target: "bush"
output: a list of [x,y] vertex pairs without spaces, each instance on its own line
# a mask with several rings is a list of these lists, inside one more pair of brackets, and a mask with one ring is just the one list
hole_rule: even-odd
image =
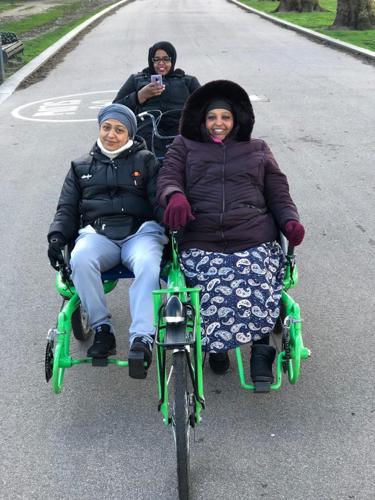
[[16,34],[12,32],[1,32],[1,41],[3,45],[13,43],[18,41],[18,38]]

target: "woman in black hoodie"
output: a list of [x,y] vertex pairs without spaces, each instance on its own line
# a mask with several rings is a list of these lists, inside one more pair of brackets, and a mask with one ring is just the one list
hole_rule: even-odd
[[[199,82],[196,77],[188,75],[181,69],[175,69],[177,55],[174,47],[169,41],[156,42],[149,50],[148,57],[148,66],[140,72],[129,77],[119,91],[113,102],[123,104],[130,108],[136,114],[151,110],[159,110],[164,113],[169,112],[161,121],[158,132],[165,136],[173,136],[178,134],[179,113],[177,111],[182,109],[187,99],[193,91],[200,87]],[[154,148],[156,156],[164,156],[167,141],[155,140]],[[151,149],[151,125],[142,129],[138,132],[146,141],[148,148]],[[153,74],[162,75],[162,84],[150,81]]]

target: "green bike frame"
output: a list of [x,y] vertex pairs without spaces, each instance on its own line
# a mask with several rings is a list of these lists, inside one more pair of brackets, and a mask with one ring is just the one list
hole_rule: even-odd
[[[159,399],[159,407],[166,425],[170,422],[168,398],[168,382],[164,361],[167,349],[163,345],[166,324],[160,316],[160,311],[165,300],[171,295],[177,295],[183,304],[190,304],[195,314],[187,321],[186,329],[195,339],[194,343],[186,347],[187,352],[192,351],[192,362],[189,367],[190,373],[194,387],[195,411],[195,422],[199,423],[201,419],[201,412],[204,406],[202,363],[201,326],[199,289],[186,287],[185,277],[179,265],[178,252],[175,240],[172,235],[172,259],[164,269],[164,273],[167,277],[167,288],[153,291],[154,317],[154,324],[158,332],[156,351],[157,373],[157,383]],[[310,350],[304,346],[302,335],[302,321],[299,306],[288,293],[289,289],[294,288],[298,281],[298,271],[291,256],[287,256],[287,260],[284,279],[284,286],[281,299],[283,312],[282,339],[284,349],[278,353],[276,360],[275,381],[271,386],[272,391],[281,388],[282,378],[282,373],[286,371],[290,383],[295,384],[300,376],[301,362],[310,356]],[[55,346],[52,368],[52,389],[57,394],[61,392],[63,386],[65,369],[80,364],[92,364],[92,358],[75,358],[70,355],[70,341],[72,329],[72,316],[80,304],[80,299],[73,286],[63,282],[59,273],[56,282],[56,287],[60,295],[64,297],[65,301],[58,317],[56,329],[50,330],[48,340],[51,346]],[[241,350],[238,346],[235,350],[241,387],[248,390],[255,390],[255,386],[246,381]],[[112,364],[122,367],[128,367],[128,361],[124,360],[108,358],[105,364]],[[104,292],[109,293],[116,287],[117,281],[107,280],[103,282]]]
[[[192,373],[195,389],[195,422],[199,423],[201,419],[200,415],[204,404],[203,387],[200,312],[199,289],[187,288],[184,277],[178,262],[178,255],[174,238],[172,236],[173,254],[173,260],[166,267],[163,273],[168,276],[166,289],[157,290],[153,292],[154,304],[154,317],[155,327],[159,322],[159,312],[164,298],[171,294],[177,294],[184,304],[189,303],[195,312],[193,320],[189,320],[186,325],[187,331],[192,333],[195,338],[195,343],[186,349],[193,349]],[[80,304],[80,299],[73,286],[62,281],[61,274],[57,274],[56,285],[58,293],[66,299],[58,316],[57,327],[50,331],[48,341],[56,345],[53,355],[52,378],[52,389],[57,394],[61,392],[63,386],[65,369],[80,364],[92,364],[92,358],[75,358],[70,355],[70,342],[72,330],[72,316]],[[168,385],[166,369],[161,370],[161,360],[167,349],[157,344],[157,385],[160,402],[159,406],[163,416],[163,420],[166,425],[171,422],[168,412]],[[107,358],[106,364],[112,364],[122,367],[128,367],[128,360]],[[117,281],[103,281],[104,292],[109,293],[116,287]],[[161,324],[159,340],[163,340],[165,324]]]
[[[52,332],[50,340],[56,344],[53,358],[52,381],[52,389],[57,394],[61,392],[63,385],[65,369],[80,364],[92,364],[92,358],[73,358],[70,354],[70,342],[72,327],[72,316],[80,304],[80,299],[73,286],[63,282],[60,274],[57,274],[56,285],[57,291],[66,299],[58,316],[57,323],[57,328]],[[116,287],[118,281],[105,281],[103,285],[105,293],[108,293]],[[128,361],[108,358],[107,363],[124,367],[128,366]]]
[[[281,387],[282,381],[282,372],[287,372],[290,384],[295,384],[299,378],[301,361],[307,359],[311,354],[309,349],[304,347],[302,335],[302,321],[300,313],[300,307],[287,292],[290,288],[294,288],[298,282],[298,270],[294,263],[294,256],[287,256],[281,301],[284,320],[282,327],[282,335],[284,350],[278,353],[276,360],[275,381],[271,386],[271,390],[277,390]],[[248,390],[255,390],[255,385],[246,382],[241,351],[240,346],[235,349],[241,387]]]
[[194,312],[192,318],[188,319],[186,325],[186,333],[194,338],[194,343],[184,347],[188,351],[189,357],[192,350],[193,361],[190,374],[194,388],[194,417],[195,423],[201,422],[201,412],[204,407],[202,361],[201,330],[199,289],[186,287],[185,277],[179,265],[177,245],[174,236],[171,236],[172,254],[172,261],[168,264],[167,273],[168,279],[167,284],[167,288],[159,290],[153,292],[154,302],[154,320],[157,331],[156,345],[157,353],[158,393],[159,395],[159,409],[163,416],[163,421],[166,426],[171,422],[171,419],[168,399],[168,375],[165,365],[166,348],[163,344],[166,330],[166,324],[160,314],[163,305],[168,297],[176,294],[183,304],[189,304]]

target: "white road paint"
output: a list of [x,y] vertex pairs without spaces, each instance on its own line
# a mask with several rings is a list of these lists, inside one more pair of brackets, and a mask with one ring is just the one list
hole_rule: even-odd
[[[39,122],[60,123],[87,122],[96,121],[97,110],[112,102],[113,97],[118,92],[114,90],[105,90],[103,91],[95,91],[77,94],[73,94],[61,96],[35,101],[19,106],[12,111],[12,116],[22,120]],[[249,95],[251,102],[270,102],[266,96]],[[109,98],[98,98],[103,94],[110,94]]]
[[[96,111],[107,104],[111,103],[114,95],[116,94],[116,90],[107,90],[103,91],[95,91],[83,93],[60,96],[36,101],[19,106],[12,111],[12,116],[19,119],[29,121],[62,123],[65,122],[85,122],[96,121]],[[112,94],[107,98],[97,99],[100,94]],[[87,96],[94,96],[94,99],[90,98],[84,98]],[[76,118],[70,118],[73,114]]]

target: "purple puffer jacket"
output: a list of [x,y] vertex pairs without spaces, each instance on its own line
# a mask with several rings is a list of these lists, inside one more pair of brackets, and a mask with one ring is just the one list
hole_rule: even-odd
[[184,231],[180,245],[181,249],[198,248],[208,251],[231,253],[249,248],[278,238],[279,227],[282,231],[287,220],[299,220],[298,212],[290,196],[288,183],[286,177],[280,170],[268,146],[263,140],[255,139],[240,142],[229,139],[222,144],[194,141],[178,136],[169,149],[158,178],[157,195],[160,204],[165,208],[169,195],[178,191],[185,193],[191,205],[195,220],[189,222]]
[[[279,229],[283,230],[288,220],[299,220],[298,212],[290,196],[288,183],[286,177],[280,170],[267,144],[262,140],[250,138],[254,123],[254,114],[248,94],[240,85],[227,80],[217,80],[207,83],[193,92],[187,101],[181,117],[180,133],[169,148],[158,178],[157,195],[160,205],[166,207],[169,196],[174,192],[184,192],[190,202],[195,219],[186,226],[180,246],[183,249],[192,248],[225,253],[232,253],[278,239]],[[230,136],[222,143],[214,143],[208,136],[204,125],[207,103],[217,99],[223,99],[230,102],[235,120],[235,125]]]

